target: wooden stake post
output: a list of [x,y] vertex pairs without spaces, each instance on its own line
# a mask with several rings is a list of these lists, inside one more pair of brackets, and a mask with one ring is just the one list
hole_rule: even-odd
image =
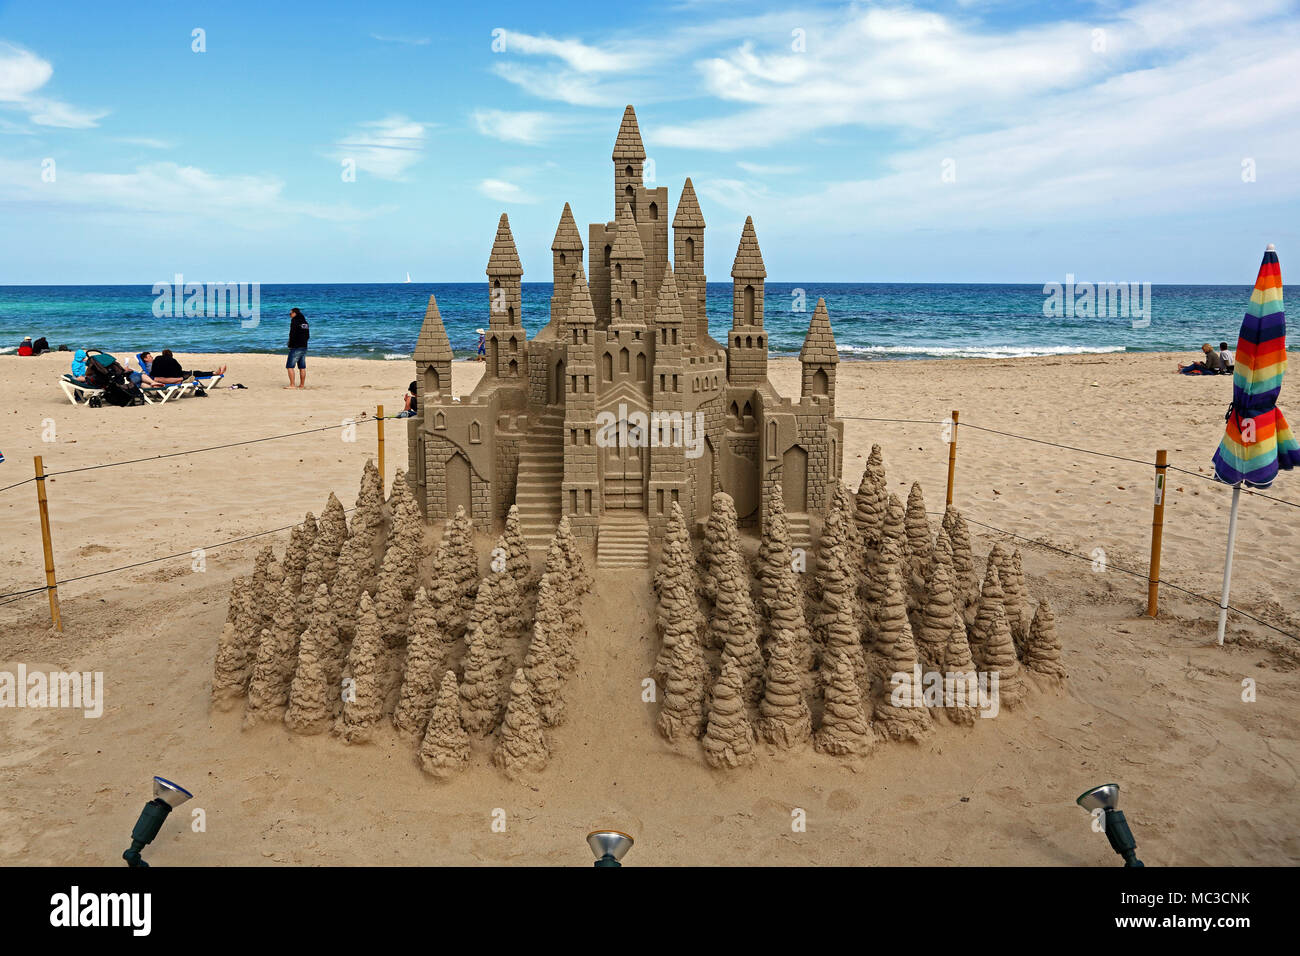
[[1154,618],[1158,615],[1158,594],[1160,573],[1163,520],[1166,494],[1167,468],[1167,450],[1157,450],[1156,470],[1152,527],[1150,563],[1149,567],[1147,616]]
[[950,436],[946,496],[946,504],[951,507],[953,500],[956,458],[957,452],[957,431],[959,415],[958,410],[953,410],[951,416],[951,423],[952,431]]
[[384,405],[377,405],[377,414],[378,454],[378,467],[381,484],[381,492],[386,493],[385,447],[384,420]]
[[57,581],[54,564],[45,480],[42,456],[34,456],[34,462],[38,501],[38,507],[42,533],[45,571],[52,624],[56,631],[62,632],[61,613],[57,590]]

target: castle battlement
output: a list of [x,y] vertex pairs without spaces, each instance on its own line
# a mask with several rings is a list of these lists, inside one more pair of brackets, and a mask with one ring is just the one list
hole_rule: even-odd
[[731,325],[723,345],[709,336],[704,265],[705,220],[691,180],[686,178],[670,226],[668,189],[643,185],[644,150],[634,109],[626,107],[613,150],[615,218],[588,226],[586,244],[566,203],[552,245],[553,290],[548,323],[530,342],[522,326],[522,267],[505,213],[500,217],[486,270],[489,296],[484,375],[471,394],[458,401],[451,397],[451,349],[432,295],[415,352],[419,413],[408,421],[409,474],[427,518],[441,521],[463,507],[479,529],[488,533],[516,503],[526,536],[537,545],[546,541],[563,515],[577,535],[594,540],[605,523],[616,522],[622,535],[640,522],[649,536],[662,536],[673,502],[679,503],[696,531],[708,517],[714,492],[731,494],[742,526],[764,523],[771,490],[779,486],[793,525],[819,523],[842,470],[843,423],[834,417],[837,353],[824,301],[818,301],[801,354],[801,392],[798,402],[778,394],[767,378],[768,337],[764,325],[765,266],[752,217],[745,220],[731,271],[733,292]]

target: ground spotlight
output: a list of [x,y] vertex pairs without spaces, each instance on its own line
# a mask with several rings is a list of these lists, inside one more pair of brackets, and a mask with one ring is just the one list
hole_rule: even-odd
[[161,777],[154,776],[153,781],[154,799],[147,803],[141,813],[133,830],[131,847],[122,854],[129,867],[148,867],[148,863],[141,857],[141,850],[154,840],[159,832],[163,823],[172,810],[192,798],[193,794],[178,785]]
[[1105,832],[1114,851],[1123,857],[1125,867],[1141,867],[1145,865],[1136,857],[1136,843],[1122,811],[1117,810],[1119,794],[1119,784],[1111,783],[1092,788],[1080,795],[1075,802],[1090,813],[1100,810],[1104,811],[1104,820]]
[[620,867],[622,859],[635,842],[630,835],[614,830],[596,830],[587,835],[587,842],[596,858],[594,867]]

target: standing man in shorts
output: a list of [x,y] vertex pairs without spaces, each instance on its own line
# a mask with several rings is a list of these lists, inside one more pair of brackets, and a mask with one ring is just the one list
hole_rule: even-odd
[[[306,358],[309,336],[309,325],[304,315],[299,308],[293,307],[290,314],[291,319],[288,343],[288,354],[286,364],[289,384],[284,388],[305,388],[306,372]],[[298,383],[294,383],[294,368],[298,368]]]

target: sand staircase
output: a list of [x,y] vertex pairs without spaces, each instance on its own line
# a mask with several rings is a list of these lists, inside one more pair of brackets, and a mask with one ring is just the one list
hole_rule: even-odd
[[648,523],[644,515],[637,512],[621,513],[608,513],[602,518],[598,527],[597,548],[597,567],[602,568],[649,568],[649,540]]
[[790,543],[792,548],[803,548],[811,558],[812,546],[812,534],[810,518],[807,512],[791,512],[786,515],[790,536]]
[[516,501],[519,511],[521,529],[530,549],[547,549],[561,517],[563,472],[563,413],[547,411],[530,431],[522,446],[516,490]]

